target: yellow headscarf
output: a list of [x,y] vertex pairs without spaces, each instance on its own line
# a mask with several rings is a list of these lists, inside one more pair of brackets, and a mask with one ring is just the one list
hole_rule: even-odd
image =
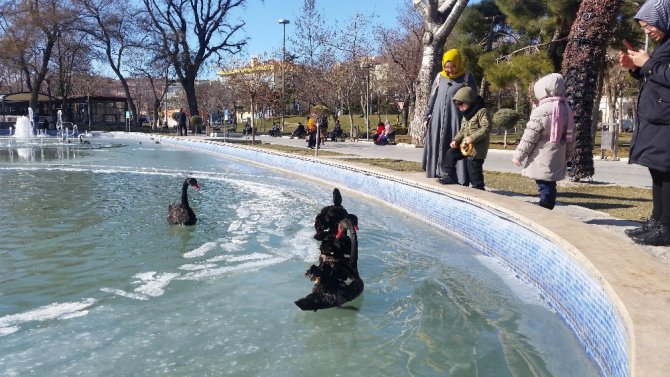
[[[445,52],[442,59],[442,66],[443,70],[441,71],[441,75],[445,77],[453,79],[462,76],[465,72],[464,62],[460,53],[457,49],[452,49]],[[453,63],[456,68],[456,73],[450,75],[444,68],[445,64],[449,61]]]

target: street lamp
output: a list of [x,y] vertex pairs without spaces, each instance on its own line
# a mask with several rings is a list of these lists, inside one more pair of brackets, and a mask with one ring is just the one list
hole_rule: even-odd
[[370,127],[370,123],[369,119],[370,113],[369,109],[370,105],[369,97],[370,75],[370,70],[371,66],[367,63],[361,67],[366,70],[365,83],[365,98],[366,106],[365,111],[366,135],[366,141],[369,141]]
[[88,131],[91,131],[91,115],[90,96],[90,79],[87,78],[86,80],[87,90],[87,105],[88,125]]
[[285,30],[286,24],[288,24],[291,22],[287,19],[279,19],[277,23],[282,24],[283,28],[283,36],[282,59],[282,79],[281,102],[282,107],[281,112],[281,131],[284,131],[285,111],[284,95],[285,89]]

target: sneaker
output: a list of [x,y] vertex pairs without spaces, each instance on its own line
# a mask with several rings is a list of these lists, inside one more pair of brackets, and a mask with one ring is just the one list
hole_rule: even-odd
[[444,184],[458,184],[458,180],[449,175],[445,175],[438,179],[438,181],[439,183]]
[[633,236],[632,238],[636,243],[644,245],[663,246],[670,246],[670,227],[664,225],[660,225],[647,232],[637,236]]
[[640,235],[648,232],[659,225],[659,221],[653,218],[649,218],[649,220],[641,226],[636,228],[631,229],[627,229],[624,231],[627,236],[631,237],[638,236]]

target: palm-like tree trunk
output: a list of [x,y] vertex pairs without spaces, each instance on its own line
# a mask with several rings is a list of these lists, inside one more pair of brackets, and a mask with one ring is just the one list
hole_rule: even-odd
[[592,177],[594,173],[592,132],[593,126],[592,116],[598,89],[598,78],[602,73],[607,46],[622,0],[584,0],[581,4],[575,21],[572,26],[563,60],[562,72],[566,81],[566,97],[574,109],[576,146],[573,171],[575,180]]

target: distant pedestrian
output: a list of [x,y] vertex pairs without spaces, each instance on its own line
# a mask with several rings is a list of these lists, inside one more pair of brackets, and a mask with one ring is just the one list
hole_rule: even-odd
[[317,124],[318,132],[318,144],[321,145],[322,143],[325,144],[327,138],[328,132],[328,119],[327,115],[324,115],[318,120]]
[[513,156],[513,163],[517,166],[523,166],[522,175],[534,179],[537,185],[540,198],[539,205],[550,210],[554,208],[557,195],[556,182],[565,178],[567,170],[567,162],[571,160],[575,147],[573,111],[564,97],[565,85],[563,76],[557,73],[552,73],[537,80],[534,86],[534,93],[538,103],[532,111],[525,130]]
[[308,118],[307,135],[306,140],[308,144],[308,148],[313,149],[316,145],[317,147],[317,127],[313,117]]
[[180,112],[178,120],[178,135],[181,136],[187,136],[187,127],[186,129],[187,121],[187,116],[183,108],[180,108]]
[[359,125],[357,124],[352,125],[351,136],[353,142],[357,142],[359,138],[360,130]]

